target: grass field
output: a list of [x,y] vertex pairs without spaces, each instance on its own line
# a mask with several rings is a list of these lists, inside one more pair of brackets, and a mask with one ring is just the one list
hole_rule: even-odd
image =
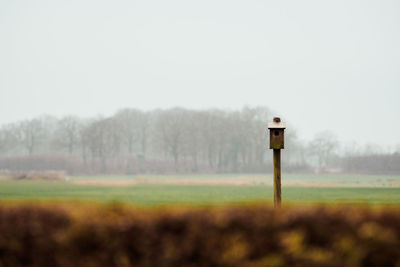
[[[265,202],[272,202],[273,197],[271,175],[225,175],[174,175],[164,176],[148,175],[126,176],[83,176],[69,177],[67,182],[20,181],[0,180],[0,201],[29,200],[82,200],[106,202],[115,201],[125,202],[140,205],[166,205],[170,204],[187,205],[229,204],[236,203]],[[284,203],[312,203],[317,202],[340,203],[389,204],[400,204],[400,176],[328,175],[285,175],[283,179],[283,186],[282,193]]]

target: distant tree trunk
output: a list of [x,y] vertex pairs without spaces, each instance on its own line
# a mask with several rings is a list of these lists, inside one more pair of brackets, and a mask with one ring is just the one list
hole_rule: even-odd
[[178,171],[178,167],[179,153],[176,146],[173,146],[172,152],[174,160],[175,170],[177,173]]
[[193,164],[193,169],[192,167],[193,172],[197,172],[198,170],[198,160],[197,153],[192,156]]
[[223,164],[222,161],[222,151],[220,150],[218,154],[218,161],[217,166],[218,164],[218,170],[221,171],[222,169]]
[[211,145],[209,145],[207,151],[207,155],[209,167],[212,168],[214,167],[212,153],[213,155],[212,150],[212,149]]
[[142,153],[143,160],[147,159],[146,158],[147,146],[147,140],[146,135],[143,135],[141,143]]
[[73,145],[71,141],[68,147],[68,149],[70,156],[73,152]]
[[87,158],[86,149],[83,145],[82,147],[81,154],[82,160],[84,167],[85,170],[87,170]]
[[34,146],[29,146],[28,148],[28,152],[29,156],[33,155],[34,150],[33,147]]
[[133,152],[133,142],[132,138],[129,138],[128,141],[128,153],[131,155]]

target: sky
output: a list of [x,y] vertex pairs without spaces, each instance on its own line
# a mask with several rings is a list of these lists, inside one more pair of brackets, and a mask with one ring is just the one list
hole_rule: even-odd
[[121,108],[128,107],[146,110],[179,106],[194,109],[222,108],[227,109],[239,109],[245,106],[267,106],[287,122],[287,127],[295,128],[300,138],[311,139],[316,133],[327,130],[333,131],[342,142],[371,143],[384,146],[400,144],[400,0],[338,0],[332,1],[310,0],[263,1],[259,0],[168,0],[125,1],[77,0],[62,1],[58,0],[0,0],[0,125],[47,114],[59,117],[70,114],[85,117],[112,114]]

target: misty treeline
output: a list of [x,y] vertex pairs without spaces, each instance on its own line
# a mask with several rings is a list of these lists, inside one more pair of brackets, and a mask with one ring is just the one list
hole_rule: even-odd
[[[12,171],[19,170],[64,170],[71,174],[114,174],[200,172],[206,173],[225,172],[271,172],[272,153],[268,148],[267,122],[272,121],[272,113],[267,107],[245,107],[240,110],[191,110],[180,108],[175,108],[164,110],[143,111],[136,109],[123,109],[111,116],[86,119],[72,116],[68,116],[58,119],[49,115],[4,125],[0,129],[0,169]],[[353,148],[347,153],[339,153],[339,144],[335,135],[330,132],[319,132],[313,140],[307,142],[298,138],[294,129],[290,127],[285,131],[285,150],[282,154],[282,162],[284,170],[293,172],[324,171],[342,171],[376,173],[400,173],[400,153],[385,154],[367,153],[355,153]]]

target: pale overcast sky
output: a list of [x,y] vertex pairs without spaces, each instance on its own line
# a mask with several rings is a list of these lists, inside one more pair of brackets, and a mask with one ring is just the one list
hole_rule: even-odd
[[146,110],[179,106],[197,109],[214,107],[236,109],[246,105],[266,105],[288,121],[288,127],[296,128],[301,138],[311,138],[319,131],[330,129],[343,141],[355,140],[361,143],[370,142],[388,145],[400,143],[400,0],[333,0],[329,1],[207,0],[198,1],[184,0],[101,1],[97,0],[0,0],[0,124],[47,114],[58,116],[73,114],[81,116],[108,115],[123,107],[132,107]]

